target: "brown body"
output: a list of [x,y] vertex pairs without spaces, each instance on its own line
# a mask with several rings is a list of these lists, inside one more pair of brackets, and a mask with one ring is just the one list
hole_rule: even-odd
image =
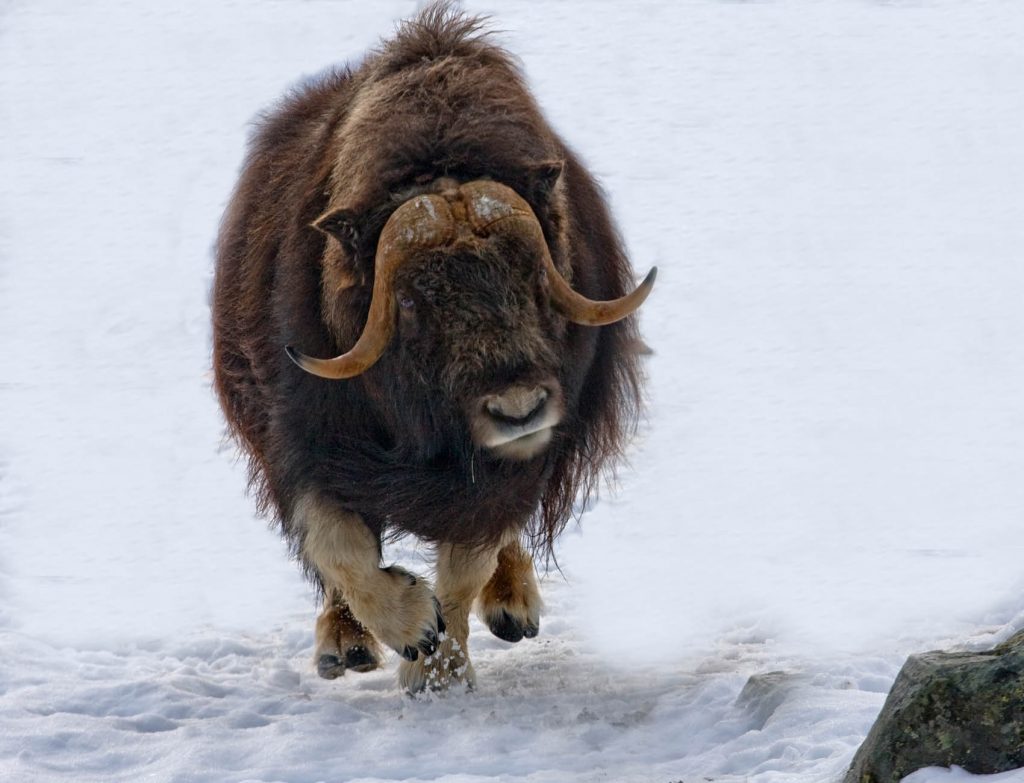
[[[595,327],[612,319],[593,302],[586,316],[575,317],[571,299],[616,300],[632,288],[632,273],[599,191],[581,164],[545,122],[509,56],[479,33],[479,23],[439,7],[429,9],[353,70],[334,71],[302,86],[261,122],[219,235],[213,304],[215,385],[232,433],[250,458],[250,474],[262,508],[275,517],[309,572],[324,587],[327,605],[316,630],[322,675],[375,666],[379,639],[408,658],[402,681],[412,689],[472,678],[465,647],[468,609],[475,599],[494,633],[512,640],[536,634],[540,605],[531,561],[520,540],[549,547],[579,499],[591,491],[635,422],[638,386],[633,318]],[[436,598],[423,580],[379,562],[382,535],[413,533],[439,546]],[[432,652],[439,642],[445,654],[426,664],[416,651]],[[332,364],[303,358],[298,352],[315,356],[346,354]],[[434,221],[435,206],[446,211],[443,232]],[[535,237],[518,229],[519,223],[539,226]],[[492,202],[506,211],[490,220]],[[373,347],[364,361],[356,345]]]

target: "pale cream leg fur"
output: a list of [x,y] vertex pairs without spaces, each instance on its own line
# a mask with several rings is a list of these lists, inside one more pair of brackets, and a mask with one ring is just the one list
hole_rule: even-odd
[[398,567],[380,568],[379,542],[357,514],[342,510],[309,494],[300,500],[295,510],[295,521],[306,529],[302,555],[317,569],[327,588],[339,591],[355,618],[379,640],[410,660],[436,648],[439,621],[435,601],[429,585],[423,580]]
[[475,684],[475,675],[468,653],[469,614],[474,600],[497,566],[499,548],[469,548],[456,545],[445,544],[438,547],[437,558],[437,594],[447,626],[447,632],[434,655],[411,662],[403,661],[400,670],[400,683],[412,694],[427,688],[434,690],[445,690],[456,682],[471,687]]
[[380,665],[382,655],[378,644],[371,633],[357,621],[337,589],[327,588],[325,593],[323,610],[316,623],[314,662],[321,677],[332,679],[343,675],[346,670],[361,672],[371,671]]
[[497,557],[497,566],[489,580],[480,593],[477,606],[477,615],[497,637],[515,643],[525,637],[531,638],[537,635],[543,607],[532,558],[517,539],[503,546]]

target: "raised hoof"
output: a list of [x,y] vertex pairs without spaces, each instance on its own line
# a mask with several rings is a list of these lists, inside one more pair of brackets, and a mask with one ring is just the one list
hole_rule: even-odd
[[361,645],[356,645],[351,647],[346,651],[345,658],[345,667],[359,673],[363,673],[374,670],[379,666],[379,662],[375,656],[365,647]]
[[318,675],[322,678],[327,679],[335,679],[342,676],[345,672],[346,666],[345,662],[337,656],[332,654],[325,654],[320,656],[317,666]]
[[431,629],[427,629],[423,634],[419,641],[415,645],[406,645],[399,653],[407,661],[416,661],[420,652],[426,656],[430,656],[437,650],[439,643],[438,633]]
[[437,634],[433,631],[427,631],[417,645],[420,651],[428,656],[433,654],[437,649],[439,643]]
[[489,628],[494,635],[503,640],[513,643],[517,642],[524,638],[534,638],[537,634],[539,629],[537,625],[529,622],[525,625],[503,609],[500,614],[491,618],[488,622]]

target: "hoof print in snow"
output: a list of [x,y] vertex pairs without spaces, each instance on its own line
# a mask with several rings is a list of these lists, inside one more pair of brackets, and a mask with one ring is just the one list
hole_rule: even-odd
[[890,783],[925,767],[957,765],[974,774],[992,774],[1024,766],[1024,631],[993,650],[981,653],[936,651],[911,656],[902,668],[876,722],[855,757],[844,783]]

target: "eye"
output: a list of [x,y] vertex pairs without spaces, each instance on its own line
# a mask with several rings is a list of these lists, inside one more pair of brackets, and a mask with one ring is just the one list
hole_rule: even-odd
[[408,311],[412,311],[415,307],[415,301],[411,297],[406,294],[399,294],[399,304],[402,309]]

